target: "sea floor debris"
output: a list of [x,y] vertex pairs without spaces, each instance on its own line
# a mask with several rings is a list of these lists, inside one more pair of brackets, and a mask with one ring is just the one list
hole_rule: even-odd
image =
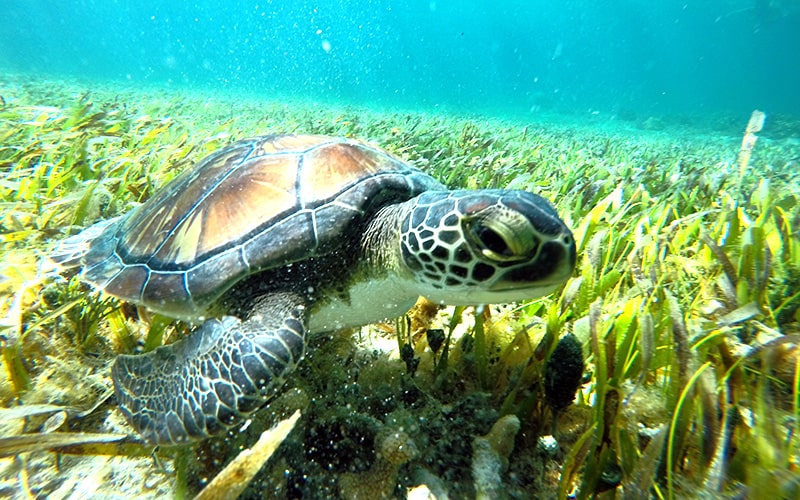
[[272,428],[262,433],[258,440],[253,446],[242,451],[230,462],[195,496],[195,500],[227,500],[239,497],[244,491],[255,476],[277,449],[294,427],[301,414],[297,411],[290,417],[281,421]]

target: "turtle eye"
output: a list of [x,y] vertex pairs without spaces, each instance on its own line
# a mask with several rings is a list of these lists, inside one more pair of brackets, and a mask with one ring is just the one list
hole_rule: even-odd
[[482,252],[488,256],[491,256],[489,254],[495,255],[500,258],[504,258],[513,257],[513,253],[511,249],[504,239],[502,235],[488,226],[484,225],[478,225],[474,230],[474,235],[483,247]]
[[526,219],[517,213],[510,211],[493,210],[478,217],[472,218],[466,221],[466,232],[478,251],[487,258],[496,262],[507,262],[531,259],[536,254],[537,242],[532,226]]

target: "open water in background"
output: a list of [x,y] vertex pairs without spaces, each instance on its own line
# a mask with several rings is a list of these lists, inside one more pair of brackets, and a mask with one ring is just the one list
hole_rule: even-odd
[[800,118],[800,0],[348,0],[311,2],[303,0],[222,1],[72,0],[3,0],[0,27],[0,71],[128,82],[132,86],[168,85],[175,89],[242,94],[273,100],[288,97],[389,109],[431,110],[534,120],[538,114],[559,113],[641,119],[652,116],[706,119],[722,114],[738,118],[742,126],[753,109]]

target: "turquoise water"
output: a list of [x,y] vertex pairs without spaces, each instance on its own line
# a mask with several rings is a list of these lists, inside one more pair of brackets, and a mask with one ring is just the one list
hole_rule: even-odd
[[197,90],[253,94],[267,98],[297,97],[386,108],[432,109],[525,118],[551,112],[642,119],[652,116],[712,116],[720,114],[746,118],[753,109],[796,117],[800,116],[800,7],[798,0],[699,1],[637,0],[590,1],[514,0],[379,0],[222,2],[206,0],[191,2],[120,0],[4,0],[0,32],[0,67],[3,71],[126,81],[132,86],[157,84]]

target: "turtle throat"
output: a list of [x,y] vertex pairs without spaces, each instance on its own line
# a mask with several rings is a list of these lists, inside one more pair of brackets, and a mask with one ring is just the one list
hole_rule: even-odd
[[409,310],[418,298],[413,275],[401,262],[399,243],[401,222],[411,210],[405,203],[381,208],[364,228],[359,241],[360,254],[352,274],[341,289],[329,290],[311,309],[309,328],[310,332],[330,331],[394,319]]

